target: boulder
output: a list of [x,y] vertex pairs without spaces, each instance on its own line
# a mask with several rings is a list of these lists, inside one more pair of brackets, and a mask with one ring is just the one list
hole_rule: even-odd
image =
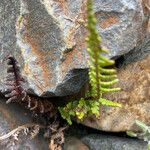
[[[106,107],[102,107],[101,110],[101,114],[100,119],[98,119],[92,116],[87,118],[83,121],[83,124],[94,128],[106,131],[113,131],[117,132],[122,131],[126,131],[131,130],[136,131],[137,129],[135,125],[135,120],[139,120],[143,122],[148,125],[150,125],[150,72],[150,54],[148,54],[144,59],[133,62],[129,64],[124,65],[119,69],[118,70],[119,86],[121,87],[121,91],[116,93],[112,93],[108,95],[105,95],[108,99],[116,101],[122,104],[122,108]],[[150,44],[148,48],[150,52]]]
[[[86,50],[85,40],[86,32],[85,24],[86,18],[86,0],[67,0],[69,1],[61,0],[14,0],[10,1],[6,0],[0,2],[0,45],[1,49],[0,58],[2,61],[0,67],[1,74],[0,75],[0,90],[5,90],[4,81],[7,74],[6,71],[7,67],[5,59],[6,59],[8,55],[13,55],[18,61],[21,67],[21,71],[26,79],[26,88],[31,92],[39,96],[46,96],[50,97],[57,96],[65,96],[77,93],[88,79],[87,72],[88,67],[87,62],[88,56]],[[97,26],[98,30],[102,37],[104,46],[110,49],[110,55],[107,57],[112,57],[116,58],[121,55],[133,50],[136,47],[141,44],[144,39],[147,32],[147,25],[148,21],[146,5],[149,1],[133,0],[130,1],[126,0],[109,0],[105,1],[101,0],[94,0],[94,10],[98,21]]]
[[147,142],[142,141],[135,138],[131,138],[127,137],[124,133],[119,134],[115,133],[108,133],[90,129],[91,128],[86,128],[76,124],[68,130],[68,134],[66,134],[66,141],[64,146],[64,150],[78,150],[76,149],[85,150],[147,150]]
[[131,139],[118,137],[114,136],[109,136],[98,134],[92,134],[90,135],[86,135],[81,138],[71,137],[66,138],[66,142],[65,145],[64,150],[78,150],[76,149],[85,150],[121,150],[119,149],[126,150],[147,150],[147,143],[141,142],[143,141]]

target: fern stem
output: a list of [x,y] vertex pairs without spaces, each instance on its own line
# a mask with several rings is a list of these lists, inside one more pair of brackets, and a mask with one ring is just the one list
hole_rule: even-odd
[[98,65],[98,60],[96,55],[96,51],[95,53],[95,61],[96,75],[96,82],[97,80],[96,84],[97,88],[96,86],[97,90],[97,97],[99,100],[100,96],[100,85],[99,72],[98,67],[97,63]]

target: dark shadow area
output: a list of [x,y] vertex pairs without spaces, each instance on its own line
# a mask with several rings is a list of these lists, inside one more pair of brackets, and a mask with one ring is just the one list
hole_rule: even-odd
[[143,59],[150,54],[150,36],[147,36],[142,43],[141,45],[140,43],[140,45],[136,47],[132,50],[126,54],[119,57],[115,59],[116,63],[117,64],[115,64],[117,68],[120,68],[127,65],[127,64],[131,64],[130,63],[138,61]]

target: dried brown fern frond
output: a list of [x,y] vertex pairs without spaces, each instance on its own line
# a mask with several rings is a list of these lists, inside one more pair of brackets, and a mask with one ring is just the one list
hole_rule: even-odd
[[29,123],[21,126],[19,126],[11,131],[4,135],[0,136],[0,142],[5,141],[3,140],[12,139],[10,140],[14,142],[19,140],[19,136],[20,134],[29,135],[31,139],[32,138],[33,138],[39,133],[40,129],[40,128],[44,128],[44,126],[37,124]]
[[6,102],[7,104],[13,102],[19,103],[20,104],[29,110],[32,111],[35,116],[42,116],[46,121],[46,126],[31,124],[20,126],[12,131],[5,135],[0,137],[0,141],[2,141],[8,138],[12,138],[17,141],[20,133],[22,133],[23,130],[26,135],[30,134],[31,138],[34,138],[39,132],[40,128],[43,128],[45,132],[46,137],[50,139],[50,144],[49,146],[51,150],[61,150],[61,147],[64,142],[64,131],[67,127],[61,127],[59,119],[57,116],[57,112],[56,109],[52,103],[46,99],[38,97],[31,95],[29,95],[23,85],[26,82],[21,74],[20,68],[17,61],[13,56],[9,56],[7,59],[8,68],[7,71],[8,74],[6,78],[6,89],[4,93],[3,94],[8,98]]
[[62,150],[62,144],[64,144],[65,140],[64,136],[64,132],[68,127],[69,126],[60,127],[55,124],[50,126],[49,127],[50,131],[51,129],[51,136],[49,145],[49,149],[52,150]]
[[24,90],[23,84],[25,81],[21,74],[20,69],[20,68],[17,61],[13,56],[10,56],[7,58],[8,62],[7,61],[8,67],[7,72],[8,74],[6,78],[6,89],[4,94],[8,99],[6,102],[7,104],[11,102],[17,102],[19,103],[36,114],[45,114],[45,113],[50,116],[48,117],[53,117],[56,113],[56,111],[53,105],[50,101],[33,96],[29,95],[28,94],[26,90],[25,88]]

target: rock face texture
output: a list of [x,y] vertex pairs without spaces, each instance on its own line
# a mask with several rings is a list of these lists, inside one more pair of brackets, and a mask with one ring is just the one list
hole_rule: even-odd
[[[110,148],[114,150],[145,150],[147,149],[147,143],[136,139],[130,139],[123,137],[118,137],[115,135],[104,135],[107,133],[102,133],[96,130],[96,131],[92,129],[87,128],[83,128],[83,126],[75,124],[68,129],[66,134],[65,137],[65,142],[63,150],[91,150],[89,149],[96,150],[110,150]],[[31,114],[18,105],[6,105],[5,103],[5,99],[1,97],[0,98],[0,136],[10,132],[11,131],[19,126],[29,123],[36,123],[34,122],[36,121],[31,118]],[[42,135],[38,134],[34,139],[27,138],[24,134],[22,139],[19,135],[19,142],[18,142],[14,145],[11,144],[11,140],[7,141],[7,140],[0,142],[0,149],[3,150],[48,150],[49,148],[48,149],[49,140],[44,139],[43,137],[43,133],[40,134]]]
[[[93,117],[94,116],[85,119],[84,122],[85,125],[93,127],[99,129],[107,131],[118,131],[137,130],[137,129],[134,124],[136,120],[140,120],[144,122],[148,125],[150,125],[150,72],[150,68],[149,64],[150,60],[150,55],[147,56],[147,57],[142,60],[136,61],[138,62],[133,62],[125,66],[120,69],[118,69],[118,78],[120,79],[119,86],[120,86],[122,90],[120,92],[107,95],[105,96],[112,100],[117,101],[123,105],[123,107],[121,108],[116,108],[108,107],[102,108],[101,116],[100,119],[97,119]],[[150,46],[149,49],[150,51]]]
[[[0,97],[0,136],[4,135],[8,133],[19,126],[29,123],[34,123],[30,113],[29,113],[21,107],[18,106],[20,105],[6,105],[5,100],[4,98]],[[18,149],[25,150],[47,150],[48,148],[48,142],[42,137],[44,136],[37,136],[36,138],[32,139],[24,135],[22,137],[20,132],[18,139],[18,141],[15,145],[11,144],[13,143],[13,140],[8,139],[1,141],[0,142],[0,149],[3,150],[20,150]]]
[[[84,0],[29,0],[14,0],[10,1],[6,0],[0,2],[0,49],[0,59],[3,60],[10,54],[15,56],[21,66],[21,71],[26,79],[26,87],[31,92],[39,96],[61,96],[70,95],[78,92],[87,80],[87,59],[86,46],[84,41],[86,34],[85,24],[86,20],[86,1]],[[136,47],[141,44],[145,37],[148,23],[147,11],[146,4],[149,2],[145,0],[137,0],[109,0],[105,1],[101,0],[94,0],[94,10],[98,20],[97,27],[99,32],[102,36],[104,46],[111,50],[109,57],[117,57],[126,53],[132,50]],[[0,67],[1,72],[0,77],[1,82],[0,85],[0,89],[4,90],[4,80],[6,76],[6,69],[7,67],[5,61],[2,61]]]
[[121,135],[120,133],[119,135],[115,133],[108,133],[95,130],[88,128],[82,127],[76,124],[68,130],[68,134],[66,134],[66,141],[64,146],[64,150],[78,150],[76,149],[85,150],[147,150],[147,143],[141,140],[124,137],[126,136],[123,134]]

